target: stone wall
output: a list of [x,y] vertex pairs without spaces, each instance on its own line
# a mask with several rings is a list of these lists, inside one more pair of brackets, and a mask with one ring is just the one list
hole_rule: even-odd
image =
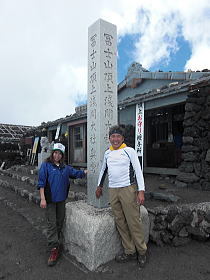
[[150,240],[160,246],[166,244],[176,246],[186,245],[191,239],[195,239],[201,241],[206,241],[210,236],[210,202],[205,203],[193,204],[182,205],[178,206],[176,205],[168,207],[169,208],[157,207],[158,208],[148,210],[149,214],[150,222]]
[[[157,245],[169,244],[167,245],[177,246],[184,245],[192,239],[196,239],[202,242],[210,238],[210,202],[206,202],[204,203],[198,203],[182,205],[181,204],[177,205],[174,204],[168,207],[158,207],[151,209],[147,209],[149,214],[150,223],[142,218],[144,224],[148,224],[147,230],[144,235]],[[39,205],[40,203],[40,196],[35,187],[37,183],[35,179],[30,178],[24,174],[19,174],[14,173],[15,168],[11,170],[0,171],[0,186],[7,189],[11,189],[22,197]],[[81,193],[70,192],[71,200],[82,200],[84,202],[84,197],[79,194]],[[20,180],[23,184],[18,183]],[[15,184],[14,178],[17,182]],[[10,177],[13,179],[8,178],[6,177]],[[22,166],[20,170],[22,170]]]
[[184,122],[183,123],[184,129],[183,136],[182,157],[182,161],[179,167],[179,173],[176,179],[176,187],[192,187],[197,189],[206,190],[210,190],[210,86],[198,86],[191,90],[186,101],[185,110]]

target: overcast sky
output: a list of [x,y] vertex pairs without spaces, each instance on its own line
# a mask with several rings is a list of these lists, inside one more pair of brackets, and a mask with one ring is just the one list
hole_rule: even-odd
[[204,0],[91,0],[0,0],[0,96],[1,100],[0,117],[0,123],[31,125],[40,125],[43,121],[47,122],[73,113],[75,106],[82,103],[86,100],[87,82],[87,41],[88,27],[97,20],[101,18],[117,25],[118,33],[118,78],[120,82],[126,74],[128,66],[134,61],[140,62],[144,67],[152,71],[160,69],[167,71],[167,69],[176,71],[210,69],[210,0]]

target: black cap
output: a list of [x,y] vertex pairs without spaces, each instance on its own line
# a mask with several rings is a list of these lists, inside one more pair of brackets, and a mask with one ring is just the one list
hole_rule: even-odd
[[111,127],[109,131],[109,137],[113,134],[119,134],[123,136],[124,138],[124,133],[125,135],[124,130],[122,127],[116,125],[116,126]]

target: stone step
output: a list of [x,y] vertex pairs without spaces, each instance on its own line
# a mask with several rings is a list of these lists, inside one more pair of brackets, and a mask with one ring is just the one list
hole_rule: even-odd
[[[22,177],[28,177],[32,179],[37,181],[38,179],[38,168],[33,166],[23,165],[20,166],[18,165],[14,166],[10,167],[12,168],[7,169],[8,172],[13,174],[17,174]],[[80,179],[80,178],[78,179],[73,179],[71,180],[73,184],[80,186],[83,186],[84,189],[87,188],[87,179],[85,178]]]
[[[25,175],[27,170],[26,168],[20,167],[14,167],[12,168],[4,171],[0,171],[3,175],[8,176],[19,181],[24,182],[29,185],[26,189],[25,195],[27,196],[27,190],[30,189],[32,190],[32,194],[35,191],[31,189],[32,188],[31,187],[35,189],[37,185],[38,179],[38,175],[34,174]],[[72,200],[81,200],[86,199],[86,188],[82,187],[81,188],[80,180],[79,183],[77,178],[77,182],[75,179],[74,182],[76,181],[76,184],[71,184],[71,189],[69,193],[69,199]],[[146,190],[145,195],[146,199],[154,199],[171,202],[175,202],[179,200],[179,197],[175,196],[172,194],[167,194],[156,192],[147,192]],[[18,171],[20,172],[21,171],[23,173],[17,173]],[[78,188],[81,191],[77,191]]]
[[[33,176],[27,176],[23,175],[23,176],[10,169],[11,170],[1,170],[0,173],[0,186],[9,189],[13,191],[22,197],[39,205],[40,203],[40,197],[39,192],[37,189],[37,175],[33,175],[34,178],[30,178]],[[71,185],[67,202],[72,201],[82,200],[86,200],[86,193],[80,191],[74,190],[78,188],[79,187],[75,186],[74,186],[72,191],[72,185]]]
[[31,181],[31,179],[24,176],[21,177],[20,175],[6,171],[1,171],[0,174],[0,186],[6,189],[14,192],[19,195],[19,196],[35,203],[35,204],[39,204],[40,203],[39,192],[36,188],[36,183],[35,181]]
[[21,198],[24,196],[20,195],[17,195],[17,192],[12,191],[12,190],[9,186],[5,180],[3,185],[2,185],[3,180],[1,180],[0,189],[0,202],[2,203],[6,206],[10,208],[14,211],[15,211],[25,218],[31,225],[38,230],[40,230],[45,236],[46,232],[46,226],[44,217],[44,213],[41,208],[37,207],[37,205],[28,200]]
[[[190,238],[200,240],[204,240],[209,239],[210,233],[210,205],[208,201],[203,203],[196,203],[183,205],[181,204],[175,206],[177,209],[177,213],[175,213],[172,220],[170,218],[168,221],[168,216],[172,210],[171,209],[172,205],[165,208],[163,206],[157,207],[153,209],[148,209],[149,214],[151,222],[150,233],[150,240],[157,244],[170,244],[176,246],[179,244],[184,244],[182,239],[185,238],[184,242]],[[38,205],[40,202],[39,193],[36,189],[36,184],[34,180],[32,183],[31,178],[26,176],[14,173],[16,171],[7,170],[3,171],[0,171],[0,188],[12,193],[17,197],[17,193],[21,199],[29,202],[33,202]],[[68,201],[85,200],[86,196],[85,192],[78,192],[74,190],[70,191]],[[183,209],[187,209],[187,210],[193,218],[189,221],[183,221]],[[188,233],[188,237],[183,237],[182,236],[182,231],[180,234],[180,243],[178,242],[176,237],[184,228]],[[163,196],[158,193],[158,199],[163,199]],[[151,192],[147,194],[151,197]],[[175,224],[177,227],[171,226]],[[40,207],[34,206],[38,208]]]
[[20,174],[28,176],[33,175],[31,176],[35,175],[38,175],[38,168],[36,166],[22,165],[15,165],[11,167],[7,170],[10,170],[11,172],[22,173]]
[[[37,203],[31,203],[35,201],[31,200],[23,199],[26,196],[22,196],[20,191],[16,192],[12,191],[13,190],[19,190],[19,188],[13,188],[10,184],[10,186],[6,184],[2,184],[3,181],[2,178],[0,180],[1,184],[0,185],[0,203],[11,209],[16,212],[21,216],[30,224],[37,230],[46,237],[46,226],[45,211],[39,207],[38,207]],[[63,251],[62,256],[68,261],[83,272],[88,273],[88,270],[82,265],[76,261],[76,259],[69,255],[68,251]]]

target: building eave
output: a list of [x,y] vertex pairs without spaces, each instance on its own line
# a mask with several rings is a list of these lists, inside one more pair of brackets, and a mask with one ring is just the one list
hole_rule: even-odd
[[195,80],[192,80],[174,85],[172,82],[172,85],[164,86],[163,88],[152,90],[148,92],[141,94],[137,94],[133,97],[129,97],[122,101],[118,103],[118,107],[122,107],[135,105],[139,102],[145,102],[166,97],[167,96],[173,95],[177,95],[190,90],[190,88],[202,87],[210,84],[210,75],[207,75],[207,77],[203,77]]

